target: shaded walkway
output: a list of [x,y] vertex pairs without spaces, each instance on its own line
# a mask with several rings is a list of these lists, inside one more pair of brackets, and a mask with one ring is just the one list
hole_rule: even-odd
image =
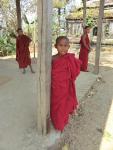
[[[0,84],[0,150],[43,150],[48,141],[46,137],[43,138],[37,135],[36,130],[37,109],[36,94],[36,74],[31,74],[29,67],[26,74],[24,76],[18,69],[18,67],[15,61],[15,59],[11,59],[7,60],[0,60],[0,82],[3,81],[3,77],[5,80],[4,84]],[[82,99],[93,83],[94,83],[96,76],[90,73],[81,73],[81,74],[77,81],[77,91],[78,99]],[[33,64],[33,66],[36,70],[36,64]]]

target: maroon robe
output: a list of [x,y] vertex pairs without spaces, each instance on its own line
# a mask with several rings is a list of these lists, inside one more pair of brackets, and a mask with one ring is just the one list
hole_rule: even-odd
[[29,44],[31,41],[31,40],[28,36],[24,35],[19,35],[16,40],[16,59],[19,65],[19,68],[25,68],[32,63],[31,62],[31,61],[29,49]]
[[[81,61],[82,62],[81,67],[81,71],[87,71],[88,61],[88,57],[89,49],[87,49],[84,45],[83,41],[83,37],[81,35],[80,46],[81,46],[80,51],[79,58]],[[89,48],[89,44],[90,44],[88,35],[87,33],[85,40],[86,43]]]
[[51,87],[51,112],[50,110],[51,118],[52,122],[55,128],[56,129],[62,131],[67,123],[68,123],[69,114],[73,112],[77,107],[78,104],[76,95],[75,84],[76,77],[79,75],[80,71],[80,60],[76,59],[74,55],[74,54],[67,53],[67,54],[60,56],[52,60],[52,70]]

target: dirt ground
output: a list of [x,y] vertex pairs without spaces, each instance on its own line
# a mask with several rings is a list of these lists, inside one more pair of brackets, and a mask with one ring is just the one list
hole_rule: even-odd
[[[82,99],[80,108],[77,115],[70,118],[70,123],[65,129],[62,140],[59,142],[56,149],[69,150],[113,150],[113,51],[102,51],[101,53],[100,68],[100,73],[96,81],[92,87],[87,95],[87,96]],[[93,72],[94,68],[95,53],[94,51],[90,53],[89,58],[89,69],[92,73]],[[62,145],[65,145],[65,147],[61,149]]]
[[[113,150],[113,75],[112,77],[113,71],[113,51],[102,51],[101,53],[100,70],[100,74],[97,80],[90,90],[86,97],[83,98],[81,102],[81,106],[77,115],[70,118],[70,124],[66,128],[63,134],[63,138],[60,141],[59,145],[63,145],[66,143],[70,149],[62,149],[65,150]],[[7,61],[9,62],[2,65],[2,60],[0,70],[1,71],[5,70],[1,74],[2,81],[0,84],[2,85],[0,91],[3,95],[3,99],[1,99],[1,111],[0,115],[1,119],[0,129],[0,142],[4,145],[0,145],[0,150],[42,150],[46,148],[44,148],[39,146],[41,142],[44,143],[45,138],[37,138],[36,130],[34,122],[36,122],[35,118],[36,118],[35,109],[36,111],[36,102],[33,100],[35,96],[35,90],[32,90],[35,86],[31,81],[35,82],[35,78],[28,70],[26,80],[20,72],[16,72],[17,67],[15,63]],[[93,73],[94,65],[95,55],[94,51],[89,54],[89,70]],[[16,94],[13,90],[13,86],[18,89]],[[29,85],[29,91],[23,89]],[[21,89],[25,98],[25,101],[23,101],[23,97],[21,93]],[[11,128],[10,133],[10,137],[8,136],[10,127]],[[20,80],[24,84],[20,85]],[[8,84],[8,89],[4,89]],[[7,95],[5,94],[7,93],[9,97],[6,99]],[[26,118],[31,118],[29,119],[26,122]],[[9,76],[4,76],[5,73]],[[16,99],[13,98],[15,97],[11,95],[15,95]],[[10,69],[10,62],[12,67]],[[24,125],[22,127],[22,120]],[[9,78],[10,75],[13,78]],[[18,134],[18,137],[14,136]],[[13,110],[16,112],[14,114]],[[12,82],[7,81],[11,80]],[[13,102],[13,105],[10,103]],[[13,119],[16,117],[16,120]],[[30,92],[32,91],[32,95]],[[4,83],[9,82],[6,84]],[[55,149],[50,149],[53,150]]]

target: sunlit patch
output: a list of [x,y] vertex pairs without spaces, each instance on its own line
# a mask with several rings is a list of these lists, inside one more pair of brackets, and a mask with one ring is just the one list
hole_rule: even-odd
[[0,57],[1,61],[2,60],[15,59],[16,57],[16,55],[10,55],[12,56],[8,56]]
[[100,144],[100,149],[98,150],[113,150],[113,99],[112,102],[110,110],[108,116],[108,120],[107,120],[104,132],[102,139],[101,146]]

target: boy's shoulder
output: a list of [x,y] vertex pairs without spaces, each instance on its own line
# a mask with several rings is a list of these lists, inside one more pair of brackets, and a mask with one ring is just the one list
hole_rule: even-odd
[[77,62],[81,63],[81,62],[78,57],[75,57],[77,56],[73,53],[68,53],[68,55],[69,59]]
[[75,54],[73,53],[67,53],[68,56],[71,57],[75,58]]
[[52,56],[52,60],[56,60],[54,59],[58,58],[58,54]]

